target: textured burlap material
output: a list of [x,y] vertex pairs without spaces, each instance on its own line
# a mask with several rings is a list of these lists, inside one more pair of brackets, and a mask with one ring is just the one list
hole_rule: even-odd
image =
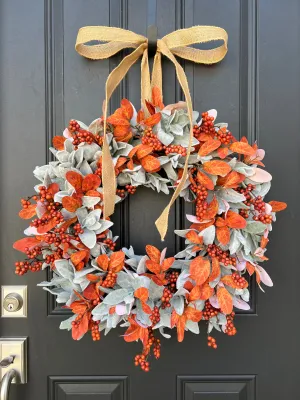
[[[228,36],[226,31],[220,27],[208,26],[195,26],[190,28],[177,30],[157,40],[157,51],[154,59],[152,77],[150,75],[148,56],[148,41],[146,37],[125,29],[102,26],[88,26],[79,29],[75,49],[81,55],[92,60],[106,59],[124,49],[132,48],[135,50],[124,58],[121,62],[109,75],[106,82],[104,110],[104,134],[102,164],[102,174],[104,202],[104,216],[108,218],[114,211],[116,190],[116,180],[113,163],[106,138],[107,105],[114,91],[134,63],[141,57],[141,100],[143,107],[146,100],[151,100],[151,88],[157,86],[162,91],[162,76],[161,55],[166,56],[174,65],[177,77],[185,96],[190,124],[190,136],[182,178],[176,188],[169,203],[155,223],[163,241],[168,228],[168,221],[170,209],[178,196],[187,178],[188,163],[193,135],[192,116],[193,107],[187,79],[183,69],[176,59],[174,55],[196,63],[213,64],[222,60],[226,56]],[[190,46],[199,43],[205,43],[213,41],[223,41],[221,46],[207,50],[196,49]],[[95,41],[105,43],[97,44],[90,43]]]

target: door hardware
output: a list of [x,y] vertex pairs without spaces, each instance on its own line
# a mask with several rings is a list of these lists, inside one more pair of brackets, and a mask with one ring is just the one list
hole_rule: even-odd
[[18,377],[18,374],[16,370],[12,369],[5,374],[1,381],[0,396],[0,400],[8,400],[9,398],[9,392],[10,386],[13,380]]
[[[12,383],[27,383],[27,338],[22,337],[20,338],[0,338],[0,379],[4,379],[4,377],[9,371],[14,370],[15,374],[12,379]],[[2,400],[1,396],[0,400]]]
[[1,368],[5,368],[7,367],[14,362],[14,360],[15,356],[9,356],[5,358],[0,361],[0,366]]
[[1,300],[2,298],[1,313],[2,317],[14,318],[27,317],[27,286],[22,285],[8,286],[5,285],[1,287]]
[[9,312],[15,312],[20,310],[23,305],[23,298],[17,293],[10,293],[4,298],[3,305],[4,309]]

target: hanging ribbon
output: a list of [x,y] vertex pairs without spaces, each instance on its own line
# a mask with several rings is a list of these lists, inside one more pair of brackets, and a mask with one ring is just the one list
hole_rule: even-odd
[[[168,221],[170,209],[181,191],[187,177],[188,167],[188,161],[191,149],[193,135],[192,114],[193,108],[187,78],[183,69],[176,59],[174,55],[193,62],[205,64],[213,64],[222,60],[227,52],[227,44],[228,36],[226,31],[220,27],[208,26],[195,26],[190,28],[177,30],[157,40],[157,49],[154,59],[152,76],[151,80],[148,59],[148,41],[146,37],[125,29],[102,26],[88,26],[80,29],[78,33],[75,49],[81,55],[92,60],[107,59],[124,49],[132,48],[135,50],[124,58],[120,63],[108,76],[105,87],[103,149],[102,162],[102,174],[104,205],[104,216],[107,217],[114,212],[116,189],[116,180],[113,163],[106,137],[107,106],[112,94],[134,63],[142,56],[141,67],[141,97],[142,105],[145,105],[145,100],[151,100],[151,87],[157,86],[162,91],[162,77],[161,54],[165,56],[174,64],[178,80],[185,96],[190,124],[190,135],[186,159],[181,180],[177,186],[169,203],[155,223],[163,241],[168,228]],[[221,46],[207,50],[201,50],[189,46],[194,44],[210,42],[218,40],[224,41]],[[87,44],[93,41],[106,42],[101,44]]]

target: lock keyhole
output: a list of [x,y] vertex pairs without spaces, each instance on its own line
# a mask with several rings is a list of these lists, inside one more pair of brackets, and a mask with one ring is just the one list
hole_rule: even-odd
[[3,306],[6,311],[11,312],[15,312],[20,310],[23,305],[23,300],[21,296],[17,293],[9,293],[4,299]]

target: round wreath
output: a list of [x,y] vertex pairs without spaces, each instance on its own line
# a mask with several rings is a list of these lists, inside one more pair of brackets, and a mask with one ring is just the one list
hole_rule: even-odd
[[[41,183],[35,186],[36,194],[20,201],[23,207],[19,214],[22,219],[33,219],[24,233],[27,237],[15,242],[14,248],[27,254],[27,260],[15,263],[18,275],[50,268],[53,274],[51,281],[38,284],[57,297],[56,301],[75,314],[61,323],[59,328],[71,330],[73,339],[78,340],[90,330],[93,340],[99,340],[101,331],[108,332],[119,325],[127,328],[123,336],[126,342],[142,340],[143,352],[135,357],[135,363],[145,371],[149,370],[148,357],[152,348],[155,357],[159,358],[161,345],[156,332],[169,339],[168,329],[176,327],[178,340],[182,342],[186,329],[198,335],[201,319],[207,325],[208,345],[217,349],[216,340],[210,335],[213,328],[233,336],[236,332],[233,307],[245,310],[249,309],[248,277],[255,274],[257,285],[273,286],[270,277],[258,263],[266,260],[265,251],[275,214],[287,207],[285,203],[274,201],[265,202],[264,197],[270,189],[271,175],[262,169],[264,153],[256,144],[250,145],[245,137],[238,142],[232,135],[225,123],[215,123],[216,109],[203,113],[199,123],[197,111],[193,115],[194,133],[192,153],[189,158],[189,174],[181,194],[185,201],[195,202],[195,215],[186,215],[191,224],[190,229],[176,230],[175,234],[185,239],[185,248],[173,257],[166,257],[166,249],[161,251],[150,245],[146,245],[146,255],[136,255],[132,247],[116,251],[116,238],[110,229],[114,223],[101,217],[103,209],[102,168],[103,118],[98,118],[89,126],[72,119],[62,135],[54,137],[51,151],[57,160],[35,169],[33,174]],[[152,101],[147,103],[150,116],[146,118],[142,110],[137,113],[129,100],[123,99],[120,107],[107,120],[108,141],[115,168],[117,183],[117,203],[123,200],[129,195],[133,195],[140,185],[166,194],[178,184],[185,160],[189,137],[189,119],[184,101],[164,107],[158,91],[154,89]]]

